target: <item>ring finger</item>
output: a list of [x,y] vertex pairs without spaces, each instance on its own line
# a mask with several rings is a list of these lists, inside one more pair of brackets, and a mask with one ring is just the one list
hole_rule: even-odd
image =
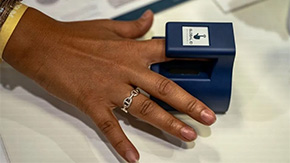
[[[147,97],[142,94],[140,94],[135,97],[133,97],[131,106],[128,110],[132,115],[145,121],[152,125],[173,135],[185,141],[191,141],[195,139],[196,139],[197,135],[193,128],[192,128],[172,115],[167,112],[154,102]],[[124,97],[128,97],[128,92],[132,91],[131,90],[127,90],[126,95]]]

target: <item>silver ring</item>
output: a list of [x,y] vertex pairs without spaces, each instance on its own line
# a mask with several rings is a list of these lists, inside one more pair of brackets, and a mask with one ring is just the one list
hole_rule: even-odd
[[135,97],[140,93],[139,89],[135,89],[131,91],[131,95],[130,96],[125,98],[123,101],[123,107],[120,109],[126,113],[128,113],[128,109],[130,106],[133,100],[133,97]]

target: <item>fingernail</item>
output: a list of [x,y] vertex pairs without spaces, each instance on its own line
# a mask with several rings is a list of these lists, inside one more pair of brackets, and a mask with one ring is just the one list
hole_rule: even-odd
[[187,127],[183,127],[181,130],[181,135],[186,139],[190,141],[194,140],[195,138],[196,140],[197,135],[196,134],[192,128],[185,126]]
[[213,124],[216,120],[215,115],[213,115],[213,113],[206,109],[204,109],[201,113],[200,115],[202,120],[204,121],[209,125]]
[[141,17],[142,19],[146,19],[149,18],[151,11],[152,10],[147,10],[146,13],[145,11]]
[[127,151],[126,154],[126,158],[129,163],[134,163],[138,162],[138,160],[134,152],[132,151]]

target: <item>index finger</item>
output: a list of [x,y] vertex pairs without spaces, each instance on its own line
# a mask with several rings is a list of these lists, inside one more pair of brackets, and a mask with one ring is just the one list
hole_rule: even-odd
[[186,113],[193,118],[198,121],[206,125],[211,125],[216,121],[216,117],[213,111],[209,108],[203,103],[196,98],[191,95],[175,83],[172,81],[152,71],[146,70],[137,77],[132,80],[133,84],[143,89],[155,97],[165,102],[174,108],[181,112]]
[[160,38],[161,39],[155,39],[143,41],[139,41],[139,47],[138,45],[139,53],[144,62],[145,61],[147,66],[148,66],[154,63],[169,61],[173,59],[174,58],[167,58],[165,54],[165,40]]

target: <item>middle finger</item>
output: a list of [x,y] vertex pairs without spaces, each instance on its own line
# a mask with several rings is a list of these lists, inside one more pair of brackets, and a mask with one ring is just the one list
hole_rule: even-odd
[[142,72],[144,73],[139,73],[137,77],[134,77],[131,81],[133,85],[137,85],[144,90],[155,97],[165,102],[176,109],[187,114],[196,120],[206,125],[210,125],[215,122],[216,118],[214,112],[210,109],[203,103],[191,95],[175,83],[172,81],[166,78],[161,75],[147,69]]

